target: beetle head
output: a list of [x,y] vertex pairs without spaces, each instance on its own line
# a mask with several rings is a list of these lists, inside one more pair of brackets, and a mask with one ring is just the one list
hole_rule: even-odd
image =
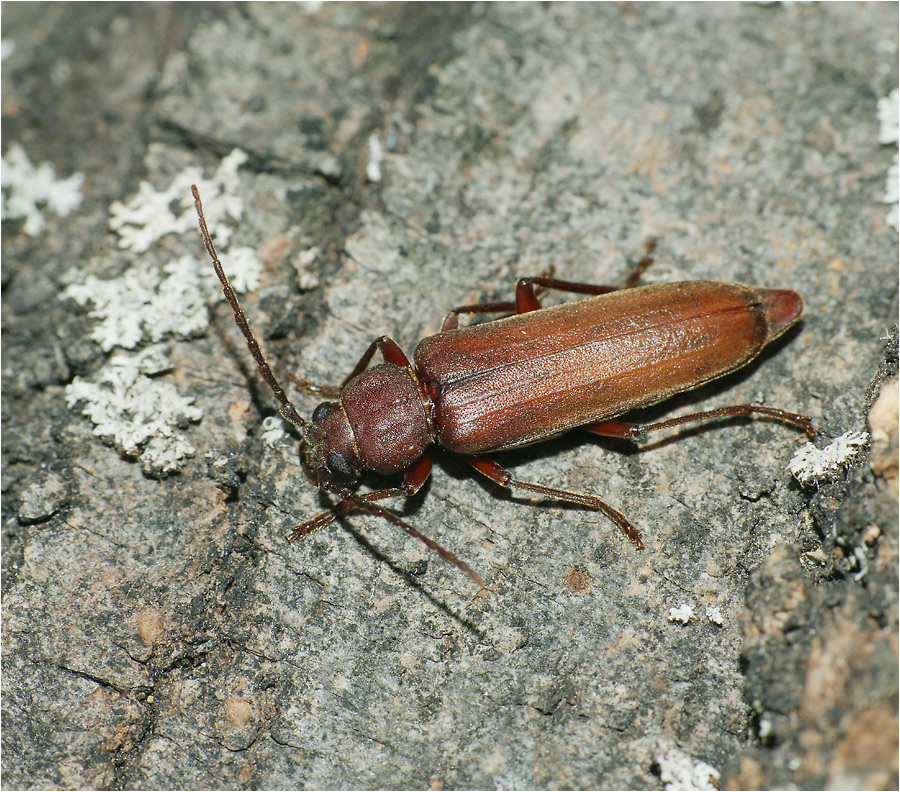
[[323,402],[314,410],[311,420],[302,427],[304,441],[301,450],[305,463],[319,483],[329,481],[344,484],[355,483],[359,478],[363,468],[350,424],[340,402]]

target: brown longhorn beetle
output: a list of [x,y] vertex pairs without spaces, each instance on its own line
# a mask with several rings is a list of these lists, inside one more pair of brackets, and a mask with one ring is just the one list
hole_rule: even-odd
[[[621,289],[539,277],[522,278],[517,281],[515,300],[457,307],[445,316],[440,332],[417,343],[411,362],[390,336],[375,339],[340,388],[298,381],[300,389],[334,399],[318,405],[309,421],[303,420],[279,384],[264,357],[220,263],[205,220],[197,187],[192,189],[204,242],[235,318],[262,375],[279,402],[281,415],[300,430],[302,455],[319,488],[337,496],[337,505],[294,528],[286,537],[288,542],[306,537],[353,510],[387,519],[458,567],[482,588],[482,579],[463,561],[374,501],[415,494],[429,477],[432,465],[429,447],[433,442],[461,455],[480,473],[505,488],[516,488],[595,509],[609,517],[638,548],[643,548],[640,532],[618,511],[599,498],[516,479],[486,454],[544,440],[578,426],[601,436],[632,438],[654,431],[703,420],[758,415],[797,426],[811,437],[817,434],[810,417],[752,403],[723,407],[648,424],[622,422],[617,416],[699,386],[742,367],[801,318],[804,302],[796,292],[709,281],[633,286],[650,261],[652,247]],[[403,475],[403,485],[360,494],[351,488],[364,471]],[[535,287],[591,295],[585,299],[548,308],[541,307]],[[460,314],[514,313],[494,321],[458,328]],[[377,352],[385,362],[368,367]]]

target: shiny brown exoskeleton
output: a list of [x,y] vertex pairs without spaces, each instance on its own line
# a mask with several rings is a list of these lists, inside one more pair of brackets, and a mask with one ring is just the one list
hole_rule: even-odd
[[[431,474],[430,444],[435,443],[464,456],[475,469],[496,483],[597,509],[611,519],[638,548],[643,546],[639,532],[622,514],[597,497],[518,480],[485,454],[539,441],[577,427],[605,436],[631,438],[657,430],[706,419],[759,415],[797,426],[813,437],[817,433],[808,417],[761,405],[739,404],[643,425],[616,420],[622,414],[694,388],[742,367],[801,318],[804,303],[796,292],[706,281],[632,287],[649,261],[649,252],[622,289],[563,281],[547,277],[519,279],[515,301],[458,307],[446,315],[440,333],[421,340],[414,350],[412,363],[388,335],[375,340],[340,388],[296,381],[301,389],[337,400],[320,403],[309,422],[301,418],[270,370],[216,255],[196,187],[192,188],[204,240],[227,299],[259,369],[281,405],[281,415],[300,429],[304,460],[321,489],[334,493],[339,503],[289,532],[288,542],[304,537],[351,511],[364,511],[390,520],[464,571],[481,587],[484,583],[466,564],[374,501],[416,493]],[[403,485],[360,494],[350,488],[366,470],[381,474],[403,474]],[[594,295],[586,299],[545,309],[541,306],[534,287]],[[516,312],[493,322],[458,328],[459,314]],[[377,351],[385,362],[368,367]]]

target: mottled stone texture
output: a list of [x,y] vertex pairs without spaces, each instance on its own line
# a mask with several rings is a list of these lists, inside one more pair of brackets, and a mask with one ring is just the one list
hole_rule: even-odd
[[[208,5],[12,4],[3,8],[3,39],[16,47],[3,64],[3,142],[20,144],[34,163],[52,162],[61,178],[84,172],[82,205],[31,237],[17,220],[3,225],[3,784],[5,788],[551,788],[660,787],[673,755],[717,768],[723,787],[897,787],[897,545],[896,444],[821,488],[801,488],[785,470],[798,433],[765,420],[689,430],[632,446],[576,434],[501,457],[518,478],[598,493],[642,528],[647,549],[637,552],[606,519],[583,510],[508,496],[441,453],[431,481],[400,513],[477,569],[490,589],[477,593],[468,578],[383,521],[356,515],[292,547],[282,534],[322,507],[287,437],[267,446],[260,421],[276,411],[222,302],[202,338],[166,338],[171,366],[152,375],[193,397],[204,418],[178,427],[195,452],[177,475],[153,479],[96,436],[80,409],[67,409],[63,388],[76,376],[93,379],[112,357],[94,339],[88,309],[60,296],[69,283],[203,254],[197,234],[169,234],[140,255],[121,249],[108,224],[111,204],[133,197],[143,179],[161,191],[189,167],[211,174],[235,146],[247,152],[236,193],[245,207],[232,241],[260,252],[263,283],[243,300],[275,372],[337,383],[373,338],[390,332],[407,351],[454,305],[510,298],[516,275],[555,271],[568,280],[619,283],[651,237],[659,242],[646,282],[709,278],[796,289],[807,300],[807,319],[747,369],[644,416],[758,400],[811,414],[827,439],[860,429],[892,366],[883,337],[897,319],[897,233],[885,224],[884,181],[895,150],[878,144],[877,100],[897,86],[897,4]],[[381,181],[369,181],[372,135],[382,147]],[[693,621],[669,621],[668,610],[691,606]],[[316,400],[300,395],[297,408],[308,414]]]

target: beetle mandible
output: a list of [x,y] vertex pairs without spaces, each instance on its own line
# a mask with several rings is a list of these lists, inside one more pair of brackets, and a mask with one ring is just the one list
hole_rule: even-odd
[[[643,548],[640,532],[618,511],[598,497],[516,479],[486,454],[544,440],[576,427],[604,436],[629,438],[697,421],[756,415],[797,426],[813,438],[817,432],[808,416],[760,405],[744,404],[714,409],[647,424],[626,423],[617,417],[733,372],[755,358],[765,346],[799,321],[803,312],[803,299],[793,291],[710,281],[686,282],[636,287],[635,283],[650,261],[652,247],[622,288],[584,284],[544,276],[518,279],[514,301],[461,306],[446,314],[440,332],[417,343],[412,363],[389,335],[374,340],[340,388],[295,380],[302,390],[335,400],[320,403],[308,421],[301,417],[270,369],[219,260],[207,226],[197,188],[192,188],[202,236],[223,290],[259,370],[279,402],[281,415],[300,430],[302,455],[319,488],[339,498],[335,506],[294,528],[286,537],[289,542],[306,537],[352,511],[363,511],[390,521],[466,572],[480,588],[484,582],[466,563],[374,501],[416,494],[431,473],[430,445],[436,443],[463,456],[478,472],[505,488],[516,488],[595,509],[609,517],[638,548]],[[403,475],[402,485],[359,494],[351,488],[365,471]],[[535,287],[589,295],[586,299],[543,309]],[[458,328],[460,314],[514,313],[494,321]],[[384,361],[369,367],[376,352]]]

